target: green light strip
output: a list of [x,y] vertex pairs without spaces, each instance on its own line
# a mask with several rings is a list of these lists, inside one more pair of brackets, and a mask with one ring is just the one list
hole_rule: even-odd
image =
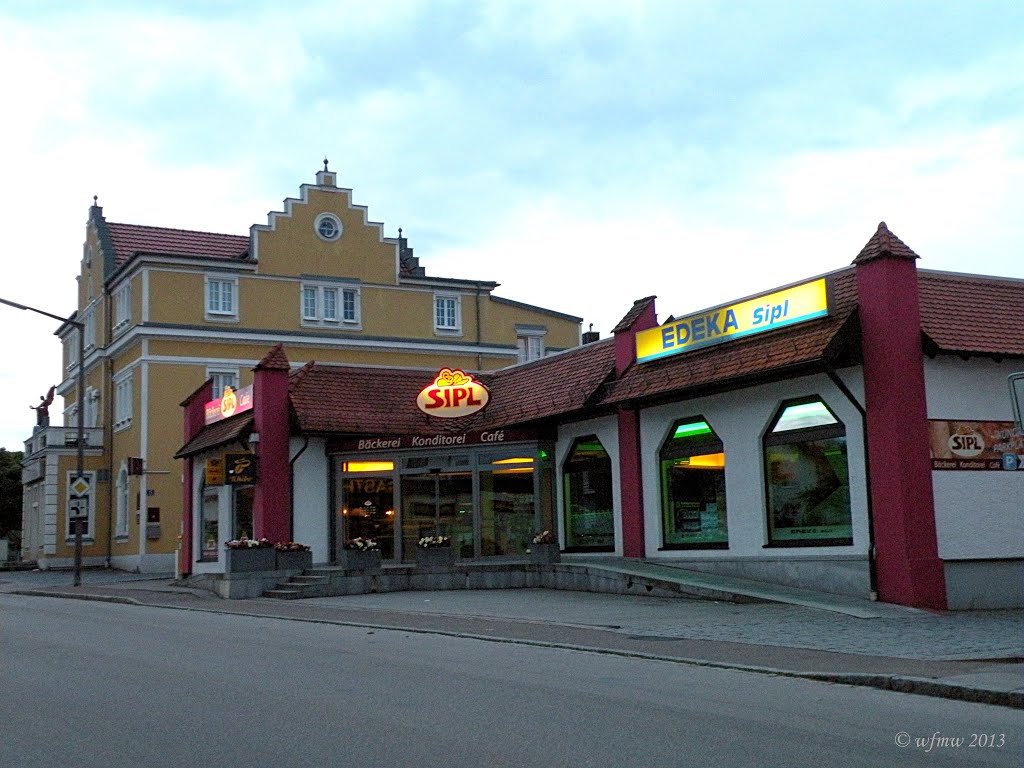
[[712,430],[707,423],[703,421],[681,424],[675,431],[673,438],[681,438],[707,434],[711,434]]

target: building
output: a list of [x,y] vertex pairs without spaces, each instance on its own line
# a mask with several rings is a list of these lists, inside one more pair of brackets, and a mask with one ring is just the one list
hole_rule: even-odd
[[[1024,331],[1003,319],[1024,314],[1024,280],[917,270],[917,255],[882,224],[848,267],[657,324],[654,296],[636,301],[612,337],[525,364],[468,378],[453,359],[439,372],[309,364],[295,370],[281,346],[270,351],[256,367],[253,400],[239,413],[224,419],[209,381],[185,401],[183,572],[209,575],[225,572],[221,542],[249,529],[276,542],[294,539],[311,546],[316,563],[335,563],[346,538],[373,535],[392,564],[410,561],[420,535],[447,534],[463,560],[500,562],[521,559],[535,531],[556,529],[563,553],[632,558],[935,609],[1024,606],[1024,436],[1013,420],[1008,377],[1024,369]],[[260,475],[232,483],[217,468],[236,460],[259,464]],[[446,406],[477,404],[442,419]]]
[[[24,445],[24,556],[45,568],[71,564],[73,544],[67,510],[72,498],[67,484],[75,463],[77,418],[84,418],[88,492],[74,503],[88,506],[83,563],[154,572],[174,570],[181,526],[181,466],[172,456],[181,443],[181,401],[207,379],[218,398],[227,390],[240,391],[252,384],[251,370],[271,344],[286,343],[296,366],[313,359],[323,363],[429,369],[449,362],[474,371],[496,369],[579,345],[581,318],[497,297],[497,282],[429,276],[402,235],[385,238],[383,225],[368,220],[366,208],[353,203],[351,190],[341,187],[325,162],[314,183],[301,185],[300,194],[242,236],[110,222],[97,203],[90,207],[78,285],[78,307],[72,319],[84,324],[85,360],[78,360],[77,330],[67,323],[57,331],[64,344],[63,379],[56,389],[66,404],[63,427],[40,423]],[[77,392],[77,366],[85,365],[85,393]]]

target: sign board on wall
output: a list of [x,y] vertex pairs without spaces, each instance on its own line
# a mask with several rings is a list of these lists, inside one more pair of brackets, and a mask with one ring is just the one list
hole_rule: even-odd
[[636,334],[637,362],[643,363],[717,344],[828,315],[826,280],[822,278],[813,281],[733,304],[690,315]]
[[253,405],[253,387],[252,385],[236,390],[226,387],[221,398],[209,401],[205,404],[204,415],[205,424],[208,425],[252,409]]
[[952,470],[967,471],[990,470],[1024,470],[1024,435],[1015,426],[1013,422],[996,421],[929,420],[930,449],[933,470]]
[[225,481],[225,472],[224,459],[220,457],[213,457],[206,460],[205,471],[205,485],[210,486],[223,485]]
[[258,469],[258,459],[256,455],[251,453],[226,453],[225,458],[225,478],[228,484],[252,484],[256,482]]
[[348,438],[329,441],[327,447],[328,453],[350,453],[388,451],[414,449],[447,448],[474,445],[502,445],[508,443],[535,441],[539,438],[537,432],[529,430],[498,429],[454,434],[412,435],[397,435],[357,438]]

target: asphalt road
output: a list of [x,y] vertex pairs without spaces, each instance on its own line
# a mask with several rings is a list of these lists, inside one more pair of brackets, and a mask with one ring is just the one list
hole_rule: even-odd
[[226,766],[558,766],[883,766],[1019,766],[1022,761],[1022,716],[1018,710],[751,673],[446,636],[92,602],[0,595],[0,766],[22,768],[221,765]]

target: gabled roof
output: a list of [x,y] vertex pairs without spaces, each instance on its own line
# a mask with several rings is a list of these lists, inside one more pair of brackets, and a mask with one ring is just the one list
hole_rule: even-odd
[[416,396],[432,379],[437,371],[387,369],[344,366],[308,365],[292,374],[290,394],[300,431],[313,433],[382,434],[420,434],[455,433],[487,428],[491,425],[504,427],[528,423],[583,410],[597,396],[602,385],[614,369],[614,347],[610,339],[496,372],[475,375],[491,392],[490,404],[479,414],[459,419],[441,419],[425,415],[416,407]]
[[216,258],[236,260],[242,258],[249,250],[249,237],[216,233],[106,222],[106,226],[115,251],[114,258],[115,266],[120,266],[139,253],[175,256]]
[[175,454],[174,458],[182,458],[202,452],[209,449],[234,442],[245,443],[253,429],[254,418],[251,412],[245,413],[207,426],[188,443]]
[[854,260],[853,264],[862,264],[883,257],[896,257],[911,260],[915,260],[920,257],[908,246],[889,230],[884,221],[879,223],[876,231]]
[[930,351],[1024,357],[1024,280],[919,270],[919,295],[922,329],[935,347]]

